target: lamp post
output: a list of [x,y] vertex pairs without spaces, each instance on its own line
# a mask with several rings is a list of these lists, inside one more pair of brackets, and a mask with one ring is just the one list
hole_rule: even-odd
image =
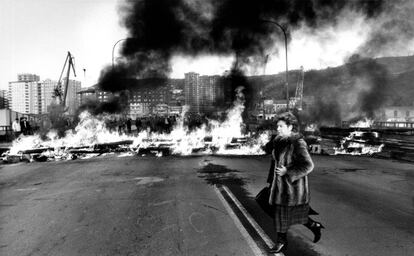
[[112,70],[114,67],[114,51],[117,44],[122,41],[129,39],[130,38],[125,38],[118,40],[114,45],[112,51]]
[[287,43],[287,37],[285,28],[276,22],[271,20],[261,20],[262,22],[266,22],[271,23],[275,25],[281,29],[284,35],[285,43],[285,47],[286,65],[286,95],[287,107],[287,111],[289,111],[289,92],[288,75],[288,60]]

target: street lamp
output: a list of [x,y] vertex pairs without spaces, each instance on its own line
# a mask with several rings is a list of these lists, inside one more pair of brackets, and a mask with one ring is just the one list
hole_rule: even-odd
[[114,67],[114,51],[117,44],[122,41],[129,39],[130,38],[125,38],[118,40],[114,45],[112,51],[112,70]]
[[262,22],[266,22],[271,23],[275,25],[281,29],[284,35],[285,43],[286,62],[286,95],[287,107],[287,111],[289,111],[289,93],[288,76],[288,61],[287,44],[287,37],[285,28],[276,22],[271,20],[261,20]]

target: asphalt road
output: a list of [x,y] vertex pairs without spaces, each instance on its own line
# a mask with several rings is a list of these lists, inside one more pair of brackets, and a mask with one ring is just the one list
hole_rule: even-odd
[[[227,186],[270,238],[274,238],[272,222],[255,204],[253,197],[265,184],[269,157],[222,157],[212,156],[190,157],[121,157],[111,155],[85,160],[58,162],[3,165],[0,170],[0,255],[254,255],[250,246],[220,199],[216,186]],[[342,157],[314,156],[316,167],[310,178],[312,198],[312,206],[321,214],[315,218],[327,227],[319,244],[312,244],[312,234],[302,226],[294,226],[289,234],[289,245],[285,255],[410,255],[414,248],[414,165],[395,161],[360,157]],[[262,249],[267,247],[257,236],[252,235],[253,239]]]

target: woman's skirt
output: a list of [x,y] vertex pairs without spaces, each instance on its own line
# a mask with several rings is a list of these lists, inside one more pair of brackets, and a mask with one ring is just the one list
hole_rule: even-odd
[[303,224],[307,223],[308,219],[309,208],[309,204],[304,204],[306,205],[291,206],[277,205],[275,207],[275,216],[274,221],[276,232],[285,233],[286,233],[290,226],[296,224]]

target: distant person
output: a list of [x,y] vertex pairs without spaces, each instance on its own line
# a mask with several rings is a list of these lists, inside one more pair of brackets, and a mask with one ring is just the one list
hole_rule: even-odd
[[309,215],[316,213],[309,207],[310,197],[307,175],[313,170],[314,166],[313,162],[309,154],[306,143],[301,135],[296,131],[298,122],[295,116],[292,113],[288,112],[281,115],[276,119],[277,129],[277,134],[266,147],[272,154],[272,159],[267,181],[270,185],[270,191],[269,204],[274,206],[274,223],[277,234],[277,243],[270,251],[270,253],[279,253],[287,244],[287,232],[291,225],[298,224],[303,224],[313,232],[314,236],[314,242],[320,240],[322,224],[309,218]]
[[132,123],[130,118],[128,118],[126,122],[126,125],[128,134],[130,134],[132,130],[131,126],[132,128]]
[[141,128],[142,124],[141,119],[137,117],[135,121],[135,125],[138,133],[140,132],[142,127]]
[[12,126],[12,130],[14,134],[14,138],[15,137],[17,138],[21,133],[21,128],[20,123],[18,118],[16,117],[15,121],[13,121]]
[[29,122],[28,122],[26,117],[22,117],[20,123],[21,128],[21,132],[25,135],[29,135],[30,133],[31,128]]
[[121,134],[125,131],[125,124],[121,119],[117,122],[118,124],[118,133]]

